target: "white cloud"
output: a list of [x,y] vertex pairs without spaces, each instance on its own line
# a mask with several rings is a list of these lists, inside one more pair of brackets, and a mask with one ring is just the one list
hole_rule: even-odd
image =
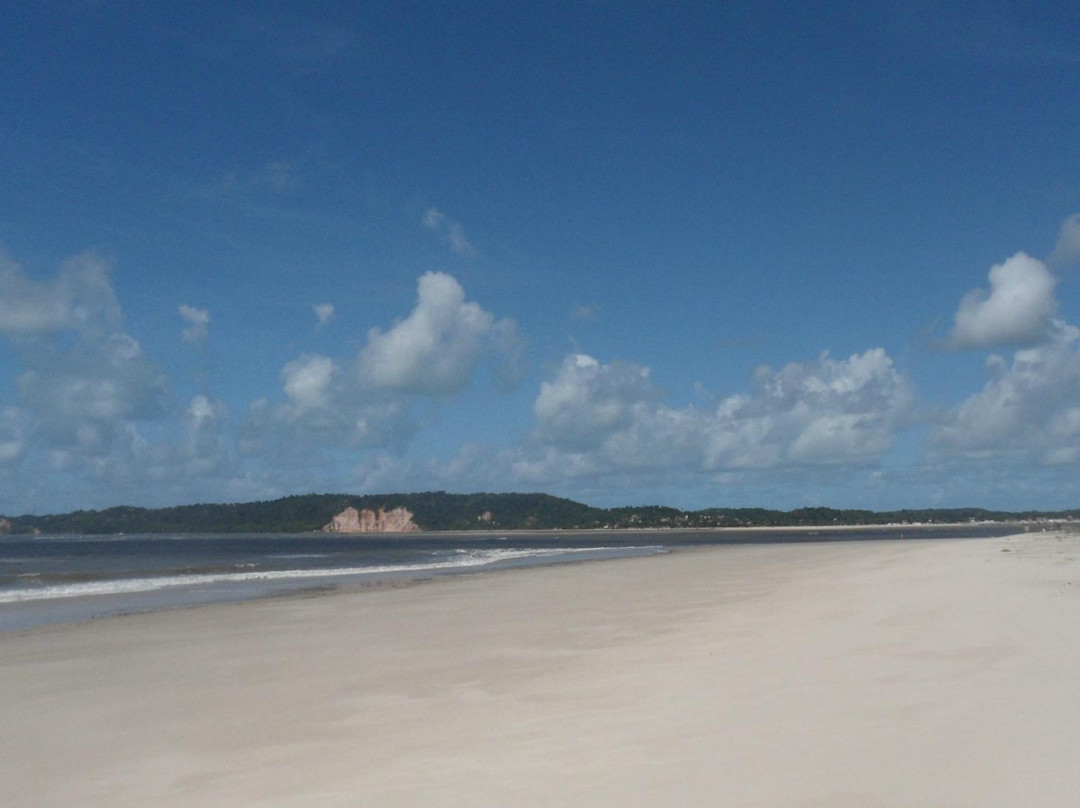
[[322,303],[311,305],[317,319],[317,327],[321,328],[329,324],[334,318],[336,309],[332,303]]
[[182,337],[185,342],[197,344],[204,342],[208,336],[208,328],[211,318],[208,310],[195,308],[186,304],[179,304],[178,310],[181,317],[189,326],[182,331]]
[[378,328],[372,328],[360,356],[358,370],[362,383],[371,388],[425,395],[442,395],[459,391],[467,385],[475,368],[482,359],[493,354],[512,360],[516,344],[516,327],[511,320],[497,320],[476,303],[466,302],[463,289],[453,277],[443,273],[427,272],[418,281],[418,303],[409,315],[384,332]]
[[948,338],[948,343],[952,348],[962,349],[1030,345],[1046,337],[1050,326],[1050,319],[1056,310],[1057,302],[1053,294],[1057,280],[1042,262],[1019,251],[1003,263],[992,267],[989,273],[990,292],[980,289],[973,290],[964,296],[955,315],[955,324]]
[[880,456],[894,444],[896,430],[910,418],[914,400],[908,381],[898,372],[883,349],[875,348],[839,361],[824,354],[811,363],[790,363],[778,371],[766,366],[759,368],[755,378],[756,396],[732,396],[720,402],[711,425],[707,452],[709,466],[731,468],[772,466],[780,464],[822,464],[863,462]]
[[67,260],[53,278],[41,281],[29,279],[18,265],[6,258],[0,268],[0,334],[9,338],[21,354],[22,370],[17,377],[18,407],[8,411],[5,424],[9,439],[0,438],[0,454],[21,454],[32,446],[55,454],[62,466],[76,456],[86,459],[88,472],[100,467],[100,461],[123,448],[142,445],[134,421],[161,418],[167,385],[164,375],[143,353],[139,342],[121,330],[122,314],[110,282],[106,262],[89,252]]
[[931,435],[931,443],[939,453],[981,456],[1020,454],[1048,464],[1072,463],[1080,454],[1080,329],[1057,321],[1049,340],[1042,344],[1016,351],[1011,362],[994,354],[987,361],[988,380],[984,387],[947,414]]
[[296,415],[315,409],[328,406],[331,384],[337,370],[333,361],[328,357],[312,355],[288,362],[284,367],[281,374],[284,382],[283,389]]
[[18,385],[21,401],[43,426],[54,441],[70,444],[72,435],[91,424],[96,432],[101,432],[108,425],[133,420],[155,419],[163,415],[162,398],[168,388],[165,378],[156,365],[145,357],[138,342],[126,334],[116,333],[93,341],[80,341],[66,351],[37,352],[26,361],[29,366],[19,377]]
[[662,395],[651,383],[648,369],[627,363],[617,362],[603,366],[591,356],[575,354],[565,358],[552,380],[543,382],[533,406],[537,427],[537,436],[543,443],[570,450],[584,450],[598,448],[616,431],[626,429],[645,413],[639,407],[658,401]]
[[439,273],[427,273],[418,280],[418,301],[413,311],[386,331],[372,327],[366,343],[354,360],[342,360],[320,355],[304,355],[285,364],[281,372],[285,401],[273,402],[263,398],[253,402],[244,423],[242,443],[247,454],[283,453],[309,463],[320,451],[331,452],[342,447],[402,449],[416,429],[410,412],[418,398],[447,396],[466,387],[479,366],[486,361],[498,362],[497,371],[512,375],[517,366],[519,342],[513,321],[496,319],[477,304],[465,301],[465,293],[453,277]]
[[1055,248],[1048,261],[1053,266],[1060,268],[1070,266],[1080,261],[1080,212],[1069,217],[1062,222]]
[[120,309],[109,279],[108,263],[94,254],[87,252],[66,261],[55,278],[46,282],[30,279],[18,264],[0,253],[0,335],[12,338],[45,336],[67,330],[86,331],[107,331],[116,327],[120,319]]
[[214,400],[203,394],[197,394],[192,398],[184,412],[184,420],[192,429],[200,430],[223,419],[226,415],[227,411],[223,404]]
[[892,446],[897,432],[911,417],[914,399],[908,384],[882,349],[872,349],[840,361],[823,354],[815,362],[790,364],[777,371],[766,366],[757,369],[754,393],[726,396],[709,409],[665,405],[663,392],[651,383],[649,369],[628,363],[602,364],[582,353],[567,357],[549,381],[545,381],[535,402],[535,452],[516,461],[515,472],[528,479],[623,473],[637,469],[684,469],[713,472],[744,469],[779,469],[809,466],[873,463]]
[[476,254],[476,250],[467,238],[462,225],[437,209],[433,207],[425,211],[422,218],[422,222],[425,227],[437,233],[449,245],[452,252],[461,256],[472,256]]
[[[1028,464],[1027,473],[1034,474],[1037,468],[1070,465],[1080,460],[1080,329],[1052,317],[1057,305],[1052,293],[1057,280],[1042,263],[1020,253],[991,271],[992,293],[981,306],[968,302],[973,326],[967,334],[974,346],[1013,344],[1019,346],[1010,359],[993,353],[986,360],[987,381],[981,390],[941,416],[929,439],[932,462],[949,461],[949,469],[966,462],[965,475],[980,469],[1002,468],[1001,463],[1020,462]],[[1049,261],[1056,266],[1065,266],[1080,258],[1080,213],[1063,221],[1055,250]],[[998,461],[974,466],[969,463],[974,458]]]

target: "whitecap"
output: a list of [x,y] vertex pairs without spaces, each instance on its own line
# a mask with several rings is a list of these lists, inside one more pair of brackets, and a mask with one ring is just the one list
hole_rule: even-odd
[[461,550],[458,557],[452,560],[413,564],[380,565],[317,569],[267,570],[246,572],[195,574],[109,580],[0,591],[0,603],[11,603],[73,597],[145,593],[169,588],[262,581],[334,578],[395,573],[421,573],[440,570],[487,566],[503,561],[585,553],[625,553],[629,551],[659,551],[660,547],[611,547],[486,550]]

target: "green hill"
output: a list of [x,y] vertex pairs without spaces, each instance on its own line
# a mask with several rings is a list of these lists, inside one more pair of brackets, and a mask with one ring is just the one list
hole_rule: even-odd
[[293,496],[271,501],[229,504],[201,504],[155,509],[122,506],[99,511],[85,510],[56,515],[8,517],[10,533],[81,534],[153,533],[300,533],[320,530],[335,515],[351,505],[359,510],[403,507],[414,513],[414,521],[425,530],[548,529],[563,527],[597,527],[603,524],[605,511],[575,502],[543,494],[478,494],[456,495],[443,492],[371,495],[316,494]]
[[65,514],[15,516],[0,520],[0,532],[29,534],[206,533],[300,533],[317,531],[346,507],[375,510],[404,507],[413,513],[415,522],[425,531],[472,530],[507,530],[748,527],[759,526],[859,525],[1029,520],[1043,518],[1074,520],[1075,512],[1006,512],[977,509],[934,509],[879,512],[863,510],[839,510],[821,507],[783,511],[755,508],[712,508],[691,512],[663,506],[626,507],[603,509],[545,494],[492,493],[450,494],[443,491],[376,495],[316,494],[291,496],[271,501],[228,504],[200,504],[154,509],[121,506],[99,511],[83,510]]

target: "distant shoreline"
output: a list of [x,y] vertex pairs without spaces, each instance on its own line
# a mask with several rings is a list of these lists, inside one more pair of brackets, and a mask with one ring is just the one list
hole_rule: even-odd
[[[696,533],[775,532],[804,532],[867,530],[907,530],[995,527],[1038,527],[1042,530],[1060,530],[1063,526],[1074,525],[1080,526],[1080,522],[1069,520],[1035,522],[1016,521],[954,522],[908,524],[902,523],[882,523],[784,526],[780,525],[735,527],[686,527],[564,528],[495,530],[450,530],[395,534],[388,533],[371,535],[414,537],[426,535],[472,535],[479,536],[496,534],[519,535],[574,533],[675,533],[679,532]],[[330,534],[335,535],[366,535],[358,534]]]
[[127,506],[49,514],[0,517],[0,535],[93,535],[178,533],[201,534],[279,533],[300,534],[340,529],[397,530],[420,528],[421,532],[441,533],[638,530],[738,530],[763,529],[819,530],[849,528],[967,524],[1055,524],[1080,520],[1080,510],[990,510],[983,508],[909,508],[882,510],[805,507],[786,510],[757,507],[710,507],[688,510],[661,505],[599,507],[543,493],[485,493],[453,494],[442,491],[372,494],[302,494],[261,502],[207,503],[154,508]]
[[[720,527],[667,527],[577,528],[449,530],[390,533],[341,533],[335,534],[313,533],[295,534],[353,538],[367,536],[409,540],[437,536],[467,536],[471,537],[556,535],[573,533],[623,535],[628,534],[674,534],[678,533],[699,534],[717,533],[726,534],[753,533],[794,533],[807,534],[823,532],[884,531],[917,531],[991,528],[995,529],[1020,528],[1022,533],[1063,530],[1073,526],[1080,528],[1080,522],[1069,520],[1051,522],[999,521],[907,524],[868,524]],[[226,534],[204,534],[209,535],[230,535]]]
[[809,534],[822,532],[885,531],[890,532],[993,528],[1021,528],[1021,532],[1042,532],[1080,527],[1080,520],[1029,521],[1009,521],[861,524],[736,526],[714,527],[613,527],[458,530],[431,530],[387,532],[259,531],[240,532],[226,531],[195,531],[173,530],[157,532],[68,533],[42,533],[38,534],[16,533],[0,534],[0,541],[55,538],[140,536],[157,537],[181,536],[194,538],[235,537],[246,535],[278,535],[295,537],[346,538],[370,537],[383,539],[420,540],[433,537],[458,536],[478,537],[521,536],[536,536],[570,534],[620,535],[631,534],[691,534],[790,533]]

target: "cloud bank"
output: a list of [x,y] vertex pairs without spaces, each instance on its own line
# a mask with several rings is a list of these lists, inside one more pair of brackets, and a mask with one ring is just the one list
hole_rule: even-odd
[[[1039,466],[1061,466],[1080,462],[1080,329],[1052,316],[1059,308],[1053,292],[1058,280],[1043,263],[1021,252],[991,270],[991,295],[968,294],[961,303],[952,337],[963,347],[1017,347],[1010,359],[995,353],[987,357],[985,369],[988,379],[982,389],[944,413],[930,435],[930,447],[935,458],[960,458],[1029,463]],[[1080,258],[1080,213],[1064,220],[1050,263],[1062,267]]]
[[89,251],[66,261],[51,280],[31,280],[20,266],[7,257],[0,264],[0,334],[14,347],[21,364],[13,389],[15,401],[0,406],[0,465],[21,464],[35,473],[7,478],[5,489],[9,498],[26,489],[68,487],[62,479],[110,492],[117,479],[138,475],[144,461],[156,451],[141,430],[147,425],[163,420],[170,383],[158,364],[145,355],[139,342],[123,330],[123,315],[113,290],[107,261]]
[[[837,358],[824,351],[811,359],[755,369],[742,388],[677,406],[652,369],[630,360],[602,361],[580,350],[564,356],[520,395],[498,400],[499,390],[525,377],[524,344],[516,323],[469,299],[456,277],[438,271],[419,276],[414,305],[399,318],[347,334],[347,323],[333,331],[355,347],[340,354],[291,349],[266,393],[226,406],[205,378],[183,397],[161,366],[127,330],[106,261],[91,252],[69,259],[50,278],[33,278],[10,258],[0,256],[0,333],[17,362],[0,407],[0,477],[10,495],[32,501],[32,476],[70,492],[80,505],[262,498],[304,490],[368,490],[396,488],[544,489],[572,492],[675,491],[685,482],[705,493],[731,485],[812,486],[820,479],[888,481],[894,448],[906,434],[918,437],[903,482],[930,490],[974,469],[1000,468],[1012,476],[1072,469],[1080,460],[1080,329],[1058,317],[1057,278],[1044,262],[1021,251],[989,270],[989,286],[963,295],[945,344],[954,349],[998,349],[985,360],[986,381],[952,407],[938,408],[917,399],[912,382],[881,346]],[[413,455],[414,439],[456,406],[466,406],[473,433],[454,433],[455,444],[423,457]],[[507,400],[517,401],[519,420],[515,437],[485,445],[486,416]],[[199,345],[209,337],[210,311],[180,303],[181,341]],[[1063,224],[1055,255],[1069,256],[1077,216]],[[313,304],[317,330],[335,317],[335,303]],[[494,374],[495,386],[476,383],[484,374]],[[948,361],[973,361],[955,353]]]
[[601,363],[586,354],[568,355],[550,379],[542,383],[534,408],[533,454],[517,461],[516,470],[528,479],[552,479],[568,470],[577,474],[600,475],[635,468],[678,468],[709,472],[875,463],[894,443],[897,431],[911,419],[915,400],[908,382],[881,348],[875,348],[839,361],[825,354],[808,363],[791,363],[778,370],[763,365],[755,372],[753,393],[725,396],[709,409],[666,405],[664,391],[652,384],[649,368],[623,362]]

